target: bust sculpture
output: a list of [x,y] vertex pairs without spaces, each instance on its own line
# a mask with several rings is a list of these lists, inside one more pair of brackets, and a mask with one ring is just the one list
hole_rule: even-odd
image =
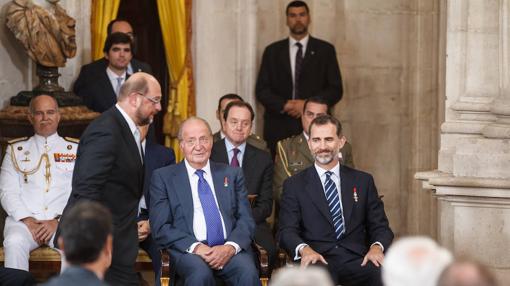
[[46,9],[36,4],[31,0],[14,0],[7,4],[6,13],[6,25],[13,33],[16,38],[21,42],[29,56],[40,65],[47,67],[64,67],[67,59],[75,56],[76,52],[75,29],[75,20],[67,14],[65,10],[58,4],[59,0],[46,0]]

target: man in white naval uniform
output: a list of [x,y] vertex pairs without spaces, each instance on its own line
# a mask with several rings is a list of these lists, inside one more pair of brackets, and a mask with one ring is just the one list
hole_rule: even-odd
[[46,95],[41,95],[33,98],[30,104],[28,118],[34,128],[35,135],[10,141],[0,170],[0,198],[2,206],[8,215],[5,222],[4,235],[4,241],[5,267],[28,270],[29,252],[42,245],[47,245],[53,248],[52,238],[57,228],[59,218],[68,200],[71,190],[71,183],[78,143],[76,139],[62,138],[57,133],[60,116],[57,102],[53,97]]

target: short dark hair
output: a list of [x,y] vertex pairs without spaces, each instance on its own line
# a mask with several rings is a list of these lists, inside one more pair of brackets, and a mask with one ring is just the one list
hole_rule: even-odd
[[305,7],[306,12],[309,13],[309,8],[305,1],[293,1],[289,3],[286,8],[286,15],[288,15],[289,9],[292,7]]
[[131,38],[126,34],[121,32],[117,32],[109,35],[106,40],[105,43],[103,50],[104,53],[108,53],[114,44],[128,44],[130,45],[131,53],[133,53],[133,44]]
[[225,122],[226,121],[228,117],[229,112],[232,107],[237,107],[246,108],[250,111],[251,117],[251,121],[253,121],[255,116],[254,111],[252,107],[249,103],[242,101],[232,101],[234,102],[230,102],[226,107],[224,115],[223,114]]
[[309,103],[314,103],[318,104],[325,105],[328,107],[327,110],[327,114],[330,115],[330,109],[328,103],[324,97],[315,96],[313,97],[307,98],[304,103],[303,109],[303,113],[305,111],[308,104]]
[[93,262],[97,260],[107,240],[107,237],[113,233],[112,219],[109,211],[98,202],[90,201],[82,201],[73,206],[61,220],[61,234],[64,244],[64,251],[66,259],[72,264],[78,265]]
[[238,100],[244,102],[244,99],[240,96],[236,94],[232,93],[228,93],[230,94],[226,94],[221,97],[220,98],[218,102],[218,109],[216,110],[221,111],[221,102],[224,100],[229,99],[234,100]]
[[125,19],[121,18],[117,18],[109,22],[109,24],[107,26],[107,36],[110,36],[112,33],[113,25],[118,22],[125,22],[130,23]]
[[317,117],[311,122],[309,128],[308,133],[311,137],[311,130],[314,125],[321,126],[328,124],[332,124],[335,125],[336,129],[336,133],[339,138],[342,134],[342,126],[339,120],[338,120],[334,117],[330,115],[322,115]]

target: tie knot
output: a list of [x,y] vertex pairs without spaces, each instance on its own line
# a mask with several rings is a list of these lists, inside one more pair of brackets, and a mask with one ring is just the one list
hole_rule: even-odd
[[326,171],[325,173],[326,177],[326,179],[330,179],[332,174],[334,173],[330,171]]
[[238,148],[234,148],[233,150],[234,156],[237,156],[239,154],[240,150]]
[[195,172],[195,174],[200,178],[198,179],[202,179],[203,181],[204,177],[203,176],[205,172],[203,172],[205,171],[201,169],[197,169]]
[[299,48],[297,49],[302,49],[302,45],[303,46],[300,42],[296,42],[296,44],[295,45]]

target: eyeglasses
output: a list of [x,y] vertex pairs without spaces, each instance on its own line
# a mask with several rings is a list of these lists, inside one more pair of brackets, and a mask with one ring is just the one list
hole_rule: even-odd
[[149,97],[140,92],[135,92],[139,95],[147,99],[154,105],[160,104],[162,99],[161,97]]
[[182,141],[189,147],[193,147],[197,145],[197,143],[201,145],[206,145],[210,143],[211,139],[210,137],[202,137],[198,138],[190,138]]

